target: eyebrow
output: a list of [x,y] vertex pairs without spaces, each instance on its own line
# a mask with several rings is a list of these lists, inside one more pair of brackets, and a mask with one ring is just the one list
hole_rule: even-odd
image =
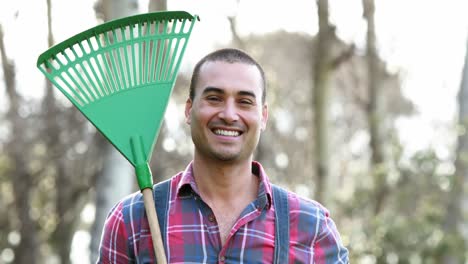
[[[202,94],[206,94],[211,92],[219,94],[225,94],[225,92],[223,89],[215,87],[209,86],[203,90]],[[239,91],[237,94],[237,95],[253,97],[254,98],[256,98],[256,94],[250,91]]]
[[206,87],[203,91],[202,94],[206,94],[211,92],[220,94],[224,94],[224,91],[222,89],[215,87],[210,86]]

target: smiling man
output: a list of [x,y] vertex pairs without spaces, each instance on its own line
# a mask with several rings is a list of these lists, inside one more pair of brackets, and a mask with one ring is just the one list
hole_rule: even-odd
[[[261,164],[253,160],[253,153],[258,144],[261,132],[267,127],[268,109],[266,102],[266,83],[263,69],[251,56],[237,49],[221,49],[207,55],[195,67],[185,108],[186,122],[190,127],[193,142],[195,147],[193,160],[186,169],[162,184],[155,185],[155,197],[167,197],[167,201],[161,205],[161,200],[156,198],[168,263],[348,263],[348,251],[342,244],[337,230],[326,209],[318,203],[301,197],[271,184]],[[110,213],[102,237],[99,263],[155,263],[151,239],[141,195],[136,193],[118,203]]]

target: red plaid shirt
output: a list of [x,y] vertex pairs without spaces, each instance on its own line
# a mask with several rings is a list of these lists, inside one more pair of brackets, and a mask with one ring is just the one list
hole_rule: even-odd
[[[161,232],[167,240],[166,250],[169,263],[272,263],[274,254],[275,218],[271,186],[267,176],[259,162],[253,162],[254,173],[260,177],[260,184],[257,199],[244,209],[231,231],[225,244],[221,244],[219,230],[213,212],[205,202],[201,199],[193,176],[191,163],[186,170],[176,175],[171,179],[167,220],[167,230]],[[338,231],[327,210],[317,202],[302,198],[291,192],[288,195],[290,214],[290,236],[289,263],[348,263],[348,251],[342,244]],[[100,258],[97,263],[137,263],[142,255],[146,255],[144,263],[155,263],[154,254],[147,220],[143,209],[129,215],[123,215],[123,201],[121,201],[111,211],[105,224],[100,247]],[[141,193],[136,193],[125,198],[128,206],[138,206],[143,208]]]

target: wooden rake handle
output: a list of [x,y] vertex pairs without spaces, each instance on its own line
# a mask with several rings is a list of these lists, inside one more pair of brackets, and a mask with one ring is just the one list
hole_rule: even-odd
[[158,264],[167,264],[165,252],[158,220],[155,208],[155,205],[153,197],[153,192],[151,188],[146,188],[142,190],[142,191],[146,213],[147,214],[150,230],[153,243],[153,246],[156,258]]
[[145,210],[147,215],[151,236],[152,238],[154,251],[156,258],[158,264],[167,264],[159,223],[156,212],[155,202],[153,196],[153,184],[151,172],[143,146],[143,140],[141,136],[135,133],[130,139],[133,156],[135,163],[135,171],[138,184],[143,196]]

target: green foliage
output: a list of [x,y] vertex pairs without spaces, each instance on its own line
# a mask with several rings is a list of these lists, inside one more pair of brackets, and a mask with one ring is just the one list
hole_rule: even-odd
[[386,199],[383,211],[376,215],[370,210],[373,199],[373,189],[363,188],[356,190],[353,200],[346,202],[347,206],[343,204],[344,214],[351,218],[345,219],[342,223],[350,223],[342,228],[341,232],[350,235],[346,238],[350,250],[352,263],[361,263],[367,261],[371,263],[443,263],[442,258],[444,253],[449,252],[453,255],[462,258],[467,246],[460,235],[452,235],[445,232],[443,224],[447,218],[446,205],[447,197],[450,190],[449,183],[454,174],[449,174],[450,170],[439,169],[451,162],[439,158],[433,150],[429,149],[416,153],[406,161],[400,160],[392,173],[396,174],[397,179],[393,184],[389,184],[390,191]]

